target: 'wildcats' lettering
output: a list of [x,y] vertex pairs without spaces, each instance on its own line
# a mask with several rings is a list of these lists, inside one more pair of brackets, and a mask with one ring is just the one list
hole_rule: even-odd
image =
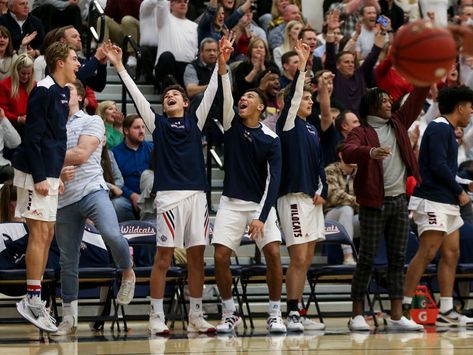
[[436,215],[434,212],[429,212],[427,213],[428,217],[428,221],[429,225],[433,225],[437,224]]
[[290,209],[291,207],[291,218],[292,222],[293,234],[295,238],[302,237],[302,233],[301,226],[298,209],[297,204],[291,204]]

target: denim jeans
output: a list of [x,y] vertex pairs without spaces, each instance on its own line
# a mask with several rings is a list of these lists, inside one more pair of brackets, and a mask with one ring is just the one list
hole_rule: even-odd
[[115,211],[106,190],[98,190],[84,197],[79,201],[65,207],[58,209],[56,223],[56,237],[60,252],[61,282],[61,286],[63,302],[68,303],[77,300],[79,287],[78,276],[78,271],[80,255],[80,248],[84,230],[85,222],[87,218],[91,219],[100,233],[104,241],[111,251],[112,256],[117,266],[121,269],[126,269],[132,266],[128,243],[121,233]]
[[122,196],[112,199],[113,208],[115,209],[115,210],[118,220],[119,223],[131,220],[135,220],[136,218],[133,211],[133,207],[130,200],[129,199]]

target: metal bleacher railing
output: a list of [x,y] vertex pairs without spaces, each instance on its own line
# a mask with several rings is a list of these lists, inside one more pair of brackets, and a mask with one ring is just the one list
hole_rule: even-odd
[[[100,43],[103,41],[105,33],[105,14],[103,9],[98,1],[95,0],[90,3],[89,8],[89,14],[87,26],[88,30],[87,32],[86,45],[85,55],[89,58],[93,55],[92,50],[92,38],[96,43]],[[99,25],[100,30],[98,34],[95,25]]]

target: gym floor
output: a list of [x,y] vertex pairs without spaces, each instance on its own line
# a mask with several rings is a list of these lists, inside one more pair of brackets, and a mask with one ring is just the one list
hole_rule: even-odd
[[265,331],[265,319],[257,319],[256,329],[252,331],[240,329],[235,335],[212,335],[188,334],[177,324],[169,337],[148,336],[147,322],[129,322],[129,332],[112,332],[108,323],[105,331],[98,333],[91,332],[86,323],[80,323],[76,336],[53,337],[39,331],[34,327],[28,324],[0,325],[0,355],[77,355],[100,354],[104,355],[119,354],[237,354],[269,354],[273,355],[286,354],[390,354],[427,354],[456,355],[473,353],[473,329],[439,329],[430,325],[423,333],[406,333],[388,332],[382,327],[369,333],[353,333],[348,331],[345,318],[326,318],[327,329],[323,332],[306,332],[302,334],[270,335]]

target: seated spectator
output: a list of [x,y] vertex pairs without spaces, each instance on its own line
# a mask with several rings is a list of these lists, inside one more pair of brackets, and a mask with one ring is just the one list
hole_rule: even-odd
[[283,18],[284,22],[269,31],[268,42],[270,50],[273,51],[277,47],[283,44],[284,39],[284,35],[285,29],[288,23],[293,20],[301,21],[302,19],[298,5],[288,4],[284,9]]
[[184,83],[189,99],[193,98],[197,95],[203,93],[206,89],[217,60],[218,44],[216,40],[208,36],[201,41],[200,45],[198,58],[193,60],[186,68],[184,74]]
[[121,199],[122,204],[118,206],[115,205],[117,212],[117,216],[120,222],[128,220],[135,219],[139,216],[139,209],[138,202],[140,198],[140,178],[143,171],[149,167],[151,152],[153,144],[144,140],[145,138],[145,128],[143,119],[137,115],[128,115],[123,122],[124,141],[113,149],[114,155],[121,172],[124,180],[123,191],[123,195],[127,200]]
[[140,7],[139,17],[140,35],[141,63],[141,72],[143,73],[146,84],[154,84],[154,77],[153,72],[155,64],[158,44],[157,25],[157,4],[155,0],[143,0]]
[[198,23],[198,42],[201,43],[204,38],[210,37],[218,41],[222,35],[230,30],[237,25],[239,21],[243,16],[251,7],[251,0],[246,0],[241,7],[231,13],[231,15],[225,18],[225,9],[223,5],[216,0],[211,0],[206,10]]
[[156,217],[157,213],[155,205],[156,192],[153,192],[154,178],[155,163],[154,152],[154,148],[151,153],[150,165],[149,168],[143,171],[140,178],[140,198],[138,202],[140,209],[140,220],[149,222],[156,226]]
[[157,28],[158,48],[155,66],[155,72],[156,86],[160,92],[171,83],[176,82],[184,87],[183,76],[186,66],[195,59],[198,49],[197,24],[187,19],[186,16],[188,9],[188,0],[157,0]]
[[33,78],[33,59],[26,54],[21,54],[16,60],[13,66],[12,75],[0,81],[0,106],[4,111],[5,115],[11,122],[22,137],[23,134],[26,120],[27,104],[29,94],[36,84]]
[[3,109],[0,107],[0,183],[8,180],[12,180],[14,175],[13,168],[11,165],[11,162],[3,157],[3,151],[5,147],[12,149],[16,148],[21,142],[21,139],[17,131],[6,117]]
[[107,149],[106,144],[106,134],[102,143],[101,165],[103,172],[103,176],[109,190],[109,195],[115,210],[118,215],[120,207],[125,204],[127,199],[123,196],[123,192],[122,188],[124,184],[124,181],[122,175],[115,158],[112,150]]
[[[143,0],[108,0],[105,9],[105,22],[104,41],[111,39],[112,42],[122,46],[124,37],[130,35],[138,45],[140,42],[140,26],[139,22],[140,14],[140,7]],[[128,54],[127,65],[130,67],[136,67],[137,63],[134,50],[130,44],[128,44]],[[101,21],[97,24],[101,25]],[[100,27],[98,29],[100,32]]]
[[285,53],[281,57],[282,62],[283,72],[280,78],[280,85],[281,89],[282,89],[291,84],[293,80],[296,73],[299,62],[299,57],[295,51],[289,51]]
[[12,180],[8,180],[3,183],[3,185],[0,189],[0,223],[13,222],[25,222],[25,219],[20,217],[15,217],[15,211],[17,199],[17,193],[16,188],[13,184]]
[[262,71],[258,76],[256,83],[257,88],[261,90],[266,96],[266,108],[265,112],[267,116],[268,115],[275,114],[278,110],[279,106],[277,102],[277,97],[280,90],[280,85],[279,83],[280,79],[280,75],[279,71],[277,67],[273,65],[274,66],[269,66],[266,70]]
[[234,81],[234,97],[239,99],[245,91],[255,86],[255,80],[260,72],[261,72],[271,65],[276,66],[270,59],[269,51],[265,42],[259,38],[253,38],[250,42],[248,48],[248,52],[244,60],[238,65],[234,71],[233,79]]
[[105,125],[107,141],[107,149],[111,149],[123,142],[123,138],[124,138],[122,130],[123,117],[123,113],[118,110],[115,102],[107,100],[108,101],[103,101],[98,105],[96,114],[100,116],[103,120]]
[[81,10],[78,4],[79,0],[33,0],[32,14],[41,20],[43,24],[46,33],[55,28],[70,25],[74,26],[78,31],[82,31],[82,19]]
[[297,42],[299,33],[303,27],[303,23],[297,20],[293,20],[288,23],[285,30],[284,35],[284,39],[283,44],[275,48],[273,52],[273,60],[278,66],[281,71],[283,70],[282,59],[282,55],[290,51],[294,51],[294,46]]
[[31,57],[35,58],[40,55],[39,50],[43,41],[45,32],[41,21],[30,13],[29,9],[28,0],[9,0],[8,3],[9,13],[0,16],[0,25],[5,26],[9,31],[11,35],[11,40],[14,51],[19,51],[22,43],[26,35],[31,36],[36,33],[29,43],[31,50],[28,47],[28,53]]
[[235,61],[241,60],[247,53],[249,44],[252,38],[260,38],[267,43],[267,39],[266,34],[263,29],[256,24],[253,20],[253,12],[250,7],[239,21],[236,27],[232,28],[235,35],[235,50],[232,56]]
[[[352,240],[359,236],[359,231],[358,206],[354,192],[353,183],[357,168],[356,164],[348,164],[344,163],[340,153],[343,149],[343,143],[336,148],[341,161],[332,163],[325,168],[326,177],[328,188],[328,193],[326,201],[324,205],[325,214],[325,218],[339,222],[345,229]],[[344,264],[355,265],[356,263],[353,257],[351,246],[343,246]]]
[[283,17],[284,10],[286,6],[294,2],[287,0],[273,0],[271,9],[270,13],[261,16],[258,20],[262,27],[267,33],[284,22]]
[[[0,80],[4,79],[11,75],[12,71],[13,65],[18,55],[13,51],[12,41],[10,33],[6,27],[0,25]],[[27,45],[21,45],[20,47],[19,54],[27,52]],[[23,40],[27,39],[27,35]]]

